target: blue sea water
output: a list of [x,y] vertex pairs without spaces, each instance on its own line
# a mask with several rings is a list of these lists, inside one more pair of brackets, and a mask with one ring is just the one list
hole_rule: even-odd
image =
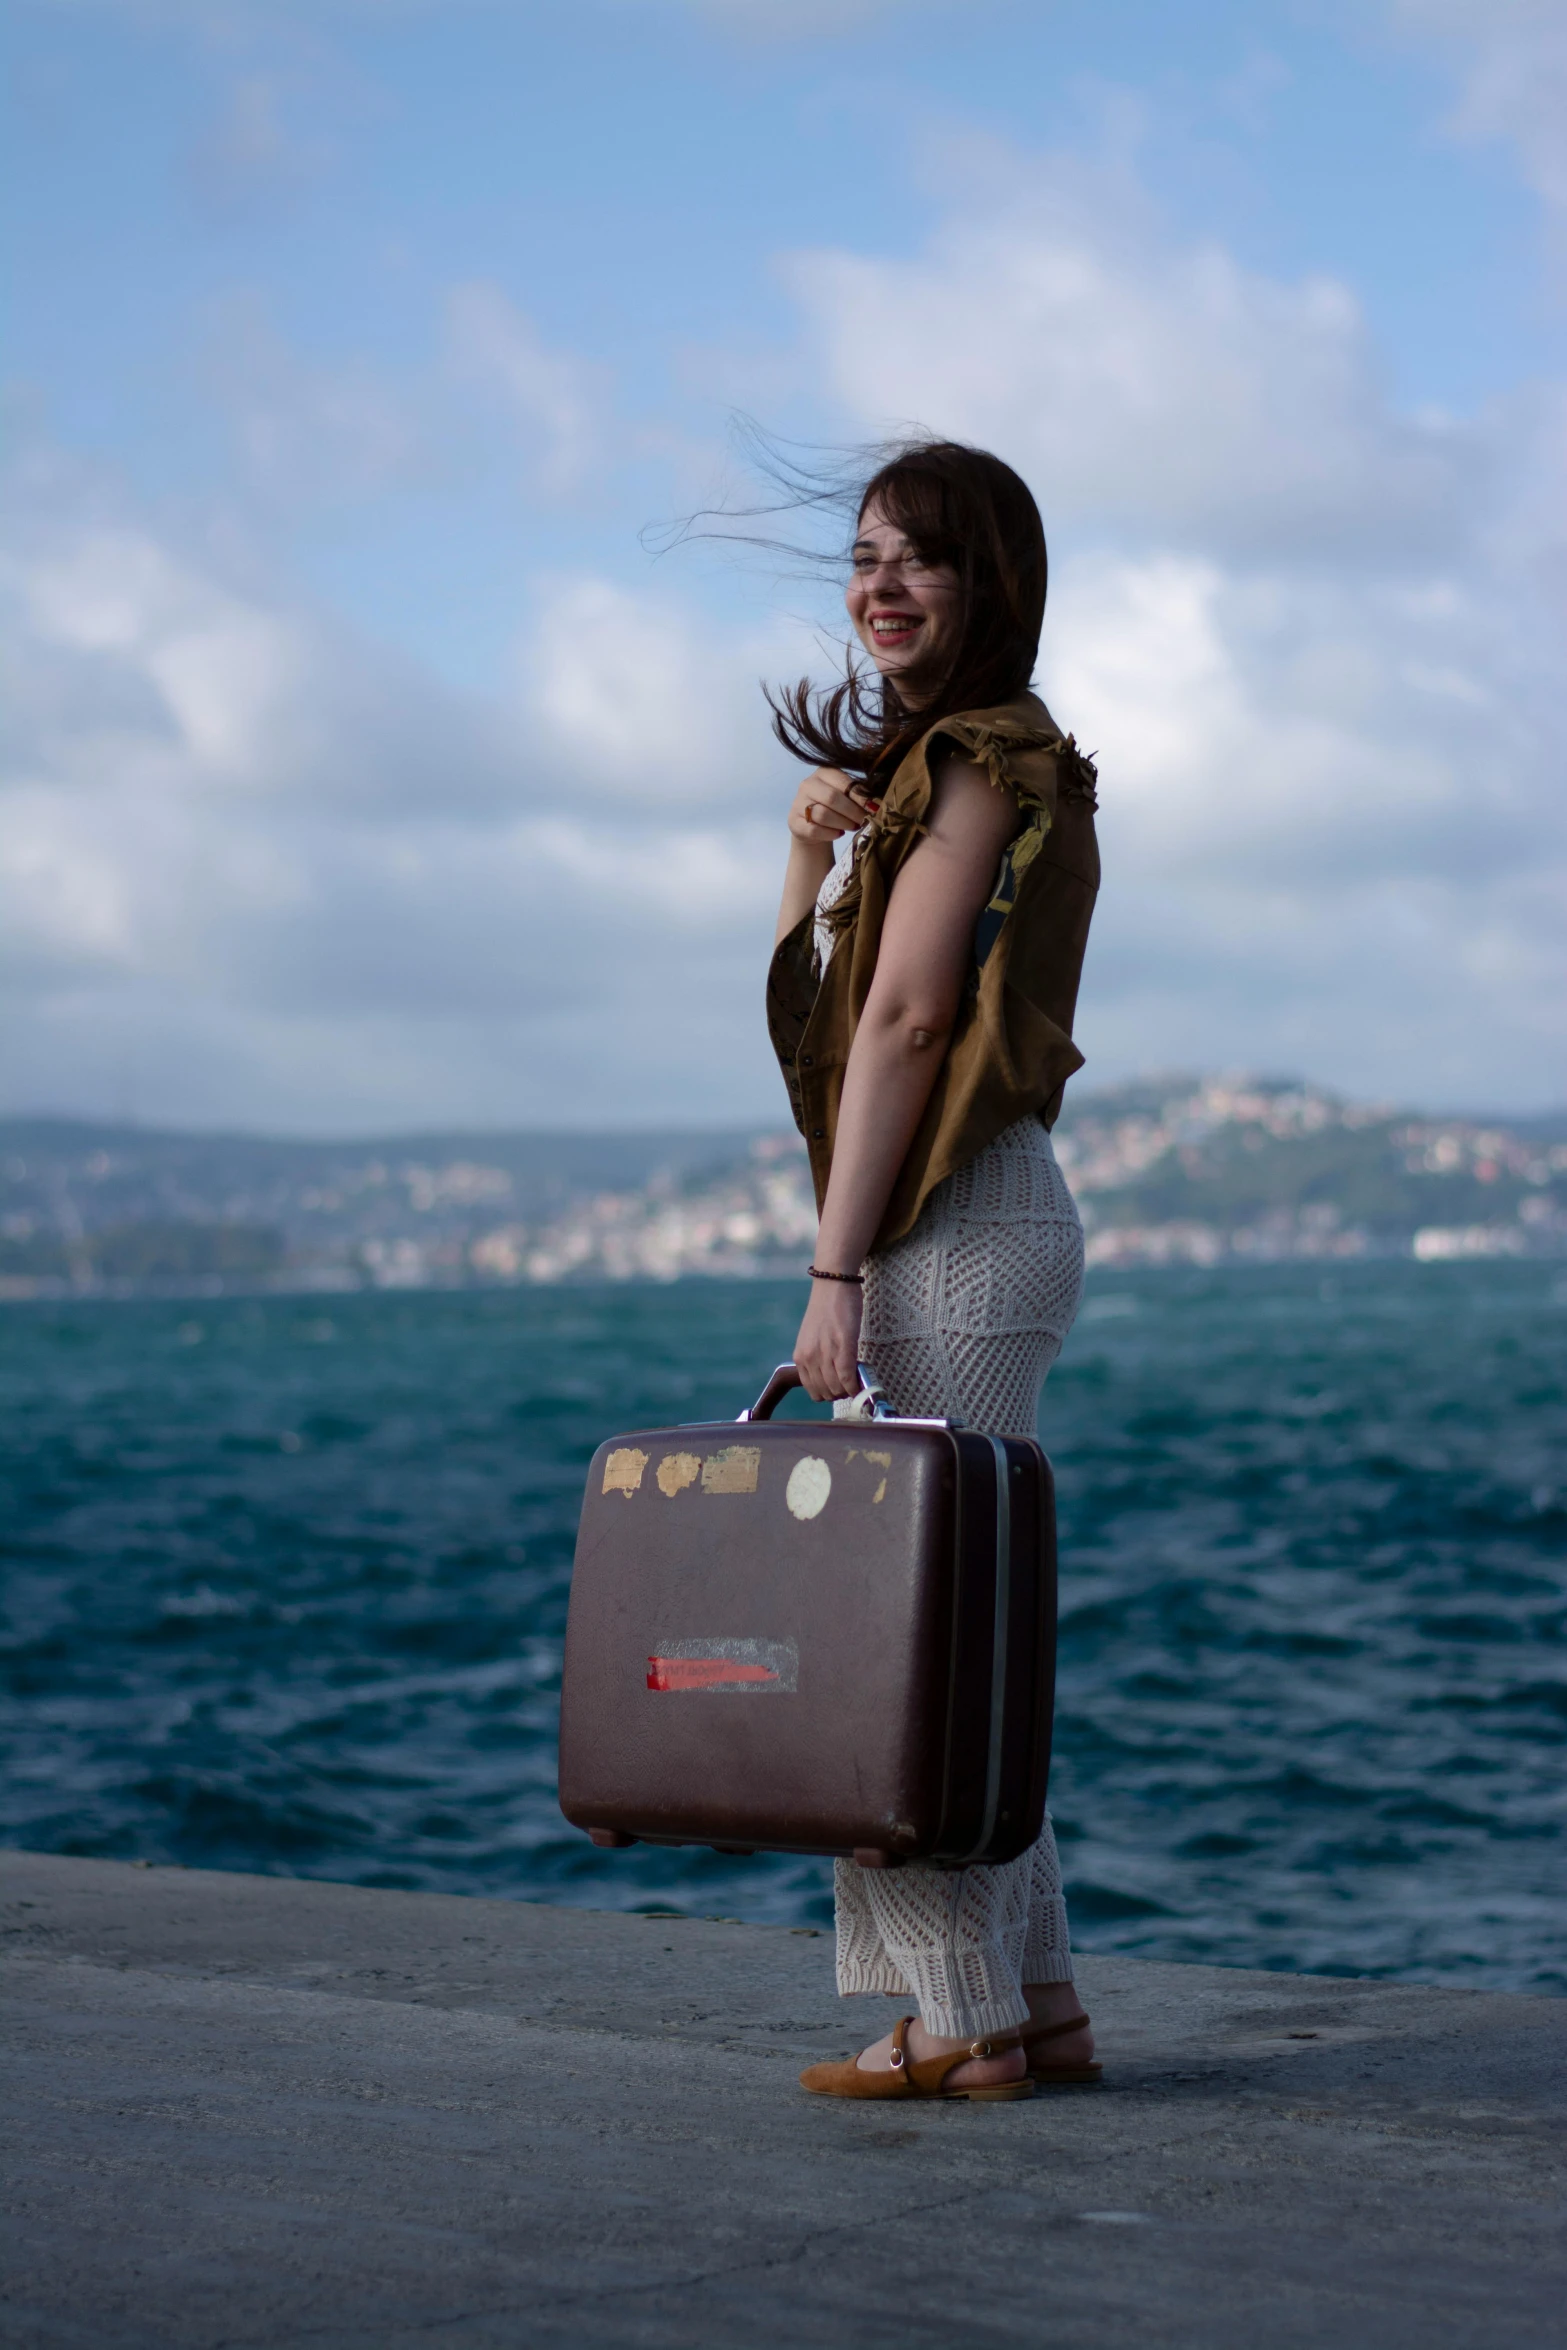
[[[694,1282],[664,1287],[10,1306],[0,1316],[4,1703],[0,1724],[0,1841],[38,1849],[547,1900],[825,1924],[831,1912],[824,1862],[593,1849],[554,1805],[554,1712],[577,1502],[587,1458],[606,1433],[738,1411],[790,1345],[799,1284]],[[1060,1478],[1063,1573],[1060,1711],[1052,1798],[1080,1945],[1151,1956],[1556,1991],[1567,1989],[1567,1276],[1549,1265],[1377,1265],[1099,1274],[1043,1404],[1042,1432]]]

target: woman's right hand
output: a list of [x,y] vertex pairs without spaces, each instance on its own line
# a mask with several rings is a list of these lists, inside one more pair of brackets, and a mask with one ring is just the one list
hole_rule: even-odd
[[845,832],[858,831],[879,803],[856,797],[852,779],[842,770],[824,766],[813,771],[800,785],[787,815],[788,830],[795,841],[830,852],[833,845]]

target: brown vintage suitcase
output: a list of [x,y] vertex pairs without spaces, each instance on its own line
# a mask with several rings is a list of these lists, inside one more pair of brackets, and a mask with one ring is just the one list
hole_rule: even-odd
[[1054,1685],[1055,1535],[1051,1468],[1036,1441],[982,1437],[944,1420],[893,1417],[878,1399],[873,1419],[771,1422],[775,1402],[799,1381],[793,1365],[781,1365],[740,1423],[704,1423],[613,1438],[594,1455],[580,1524],[566,1638],[560,1738],[560,1808],[598,1844],[654,1843],[850,1854],[873,1866],[914,1858],[952,1865],[1013,1859],[1040,1834],[1045,1805]]

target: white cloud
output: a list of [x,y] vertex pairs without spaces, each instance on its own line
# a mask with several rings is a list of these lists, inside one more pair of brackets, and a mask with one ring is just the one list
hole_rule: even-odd
[[527,316],[496,285],[469,281],[448,290],[430,329],[423,363],[400,374],[355,357],[306,357],[281,333],[267,304],[254,293],[236,293],[215,309],[207,339],[206,378],[232,436],[238,476],[271,515],[283,508],[308,513],[411,488],[427,493],[479,475],[513,475],[515,490],[557,500],[592,483],[610,454],[608,371],[548,346]]
[[548,348],[532,323],[500,288],[482,281],[457,286],[448,299],[447,343],[456,373],[498,401],[523,441],[529,474],[542,485],[560,492],[580,484],[602,452],[604,389],[600,372],[575,356]]
[[265,304],[252,293],[224,302],[213,322],[208,349],[208,379],[233,437],[241,476],[275,511],[281,501],[319,511],[349,498],[363,498],[437,471],[437,437],[418,391],[363,363],[307,363],[279,332]]
[[649,816],[702,808],[715,812],[747,804],[780,775],[780,755],[769,734],[758,682],[810,668],[818,648],[802,631],[779,625],[755,634],[727,631],[716,641],[712,621],[666,595],[636,594],[597,576],[546,582],[520,657],[530,714],[553,766],[623,803],[640,805]]
[[1447,45],[1460,65],[1460,94],[1453,125],[1459,135],[1480,140],[1500,139],[1514,145],[1528,182],[1553,207],[1567,211],[1567,14],[1559,0],[1392,0],[1395,21],[1416,35]]
[[211,783],[263,783],[287,749],[277,740],[295,702],[306,655],[296,632],[277,618],[195,578],[147,538],[126,532],[93,531],[26,571],[20,583],[36,634],[47,649],[122,667],[139,676],[156,698],[165,722],[155,738],[162,746],[174,743]]
[[1224,1062],[1309,1069],[1318,1077],[1393,1099],[1547,1103],[1567,1082],[1561,1007],[1567,1000],[1567,813],[1527,718],[1506,706],[1491,677],[1490,619],[1462,597],[1425,603],[1372,584],[1320,611],[1321,581],[1248,582],[1191,557],[1093,557],[1066,566],[1048,668],[1052,700],[1101,755],[1106,890],[1091,951],[1080,1038],[1099,1071]]
[[248,207],[294,195],[316,178],[328,158],[324,141],[300,134],[289,119],[290,99],[296,94],[276,72],[254,71],[239,74],[229,86],[220,112],[194,145],[189,162],[198,191],[225,207]]
[[967,157],[968,196],[922,255],[899,263],[836,250],[795,257],[787,273],[833,387],[858,416],[883,429],[917,414],[965,438],[1005,446],[1040,491],[1050,514],[1143,534],[1178,535],[1245,554],[1289,539],[1301,553],[1387,560],[1447,540],[1484,480],[1474,432],[1445,421],[1405,418],[1388,411],[1365,318],[1349,288],[1323,275],[1286,285],[1244,269],[1217,244],[1171,247],[1120,178],[1075,164],[1043,167],[994,151]]
[[[1567,912],[1559,661],[1567,394],[1545,384],[1470,419],[1405,415],[1386,396],[1373,332],[1350,288],[1327,278],[1270,279],[1216,245],[1174,246],[1136,189],[1106,172],[969,153],[941,231],[911,260],[822,252],[786,264],[804,322],[797,360],[854,434],[912,417],[1001,448],[1036,484],[1056,543],[1044,684],[1059,717],[1101,756],[1107,879],[1081,1009],[1091,1079],[1191,1063],[1293,1066],[1388,1097],[1522,1105],[1562,1095]],[[755,683],[812,665],[804,633],[698,613],[659,574],[634,588],[593,568],[537,575],[511,681],[490,698],[444,687],[412,657],[366,642],[300,596],[46,467],[0,572],[14,616],[0,773],[0,947],[13,1009],[0,1031],[0,1099],[110,1109],[133,1068],[142,1115],[319,1127],[782,1115],[759,1009],[791,766],[771,744]],[[612,446],[602,377],[541,334],[496,286],[474,282],[452,296],[434,353],[404,381],[299,362],[256,310],[225,313],[217,358],[251,485],[297,508],[437,477],[453,442],[493,481],[497,440],[536,488],[596,497]]]
[[[456,695],[353,638],[323,615],[278,605],[127,513],[70,513],[68,499],[22,534],[3,568],[13,668],[0,785],[0,964],[10,1008],[0,1036],[0,1095],[9,1105],[112,1109],[133,1067],[143,1116],[348,1128],[418,1118],[554,1122],[754,1114],[775,1110],[759,998],[790,777],[778,756],[733,757],[752,646],[707,642],[670,602],[581,579],[541,593],[536,645],[512,705]],[[672,1102],[671,1037],[708,1040],[683,1107]],[[608,646],[629,680],[618,729],[602,725],[593,682],[614,698]],[[731,721],[727,730],[700,716],[704,682]],[[750,683],[752,741],[765,737],[759,701]]]
[[1029,476],[1058,545],[1042,672],[1055,715],[1100,753],[1107,878],[1081,1013],[1095,1076],[1221,1061],[1297,1066],[1392,1097],[1544,1102],[1567,1090],[1567,817],[1559,795],[1565,709],[1558,654],[1567,504],[1560,387],[1545,387],[1466,422],[1407,417],[1388,402],[1370,333],[1349,290],[1325,280],[1280,285],[1212,247],[1178,249],[1125,186],[1013,158],[985,163],[926,252],[899,262],[840,252],[796,256],[788,274],[806,317],[808,353],[863,430],[910,419],[997,448]]
[[[239,795],[271,804],[291,801],[380,821],[387,813],[433,803],[451,814],[491,805],[511,788],[498,724],[398,662],[352,640],[324,615],[262,599],[124,515],[74,518],[67,512],[22,530],[0,564],[0,584],[15,616],[8,691],[11,739],[8,768],[91,798],[146,796],[190,808]],[[446,767],[446,747],[454,732],[465,743],[457,773]]]

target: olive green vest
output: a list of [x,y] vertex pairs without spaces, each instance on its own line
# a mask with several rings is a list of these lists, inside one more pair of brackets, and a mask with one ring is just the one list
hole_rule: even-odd
[[1011,1125],[1033,1113],[1053,1125],[1066,1079],[1084,1063],[1070,1036],[1080,975],[1099,879],[1093,764],[1055,726],[1039,697],[1030,694],[1002,707],[941,719],[902,760],[879,808],[856,840],[853,873],[832,915],[837,937],[825,971],[817,978],[811,915],[785,937],[774,955],[768,983],[768,1025],[810,1159],[819,1211],[825,1198],[846,1064],[875,971],[882,926],[895,875],[923,832],[934,766],[954,753],[988,769],[992,782],[1015,793],[1023,820],[1002,861],[997,888],[976,924],[974,965],[931,1097],[894,1186],[873,1250],[883,1249],[909,1231],[931,1190]]

